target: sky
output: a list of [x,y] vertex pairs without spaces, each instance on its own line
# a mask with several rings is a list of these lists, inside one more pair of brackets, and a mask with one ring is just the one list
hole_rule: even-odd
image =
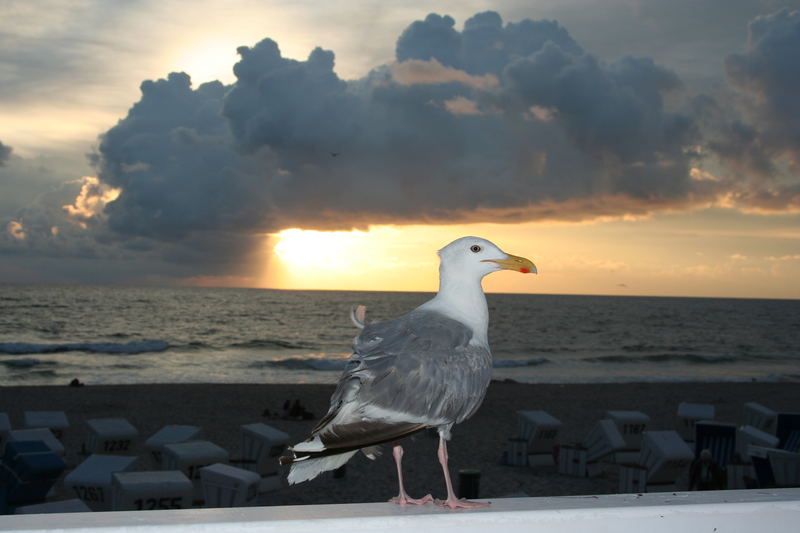
[[0,4],[0,282],[229,286],[295,289],[436,290],[437,250],[459,236],[478,235],[537,263],[538,277],[505,272],[487,277],[483,287],[492,292],[770,298],[800,298],[800,0],[719,0],[345,1],[74,0],[5,1]]

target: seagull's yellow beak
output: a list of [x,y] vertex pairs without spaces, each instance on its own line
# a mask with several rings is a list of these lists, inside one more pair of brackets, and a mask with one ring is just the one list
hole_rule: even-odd
[[508,254],[506,259],[491,259],[483,260],[483,262],[491,262],[499,265],[502,269],[513,270],[522,273],[538,273],[537,269],[534,263],[528,259],[521,257]]

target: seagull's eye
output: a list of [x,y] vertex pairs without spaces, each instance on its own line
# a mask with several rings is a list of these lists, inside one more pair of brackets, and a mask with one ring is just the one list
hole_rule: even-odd
[[482,249],[481,246],[477,245],[472,245],[470,248],[470,249],[473,253],[477,253],[481,252]]

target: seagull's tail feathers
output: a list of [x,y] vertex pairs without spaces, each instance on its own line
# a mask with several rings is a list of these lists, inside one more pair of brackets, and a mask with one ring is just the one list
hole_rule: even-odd
[[379,453],[378,445],[397,440],[425,429],[426,424],[408,422],[396,423],[374,420],[364,420],[354,423],[327,427],[325,432],[315,434],[310,438],[289,448],[289,455],[281,456],[278,461],[283,465],[291,465],[287,480],[290,485],[313,479],[323,472],[336,469],[343,465],[360,450],[369,458],[374,459]]
[[290,485],[310,480],[327,471],[334,470],[342,466],[354,456],[358,450],[353,450],[338,454],[315,457],[306,456],[294,459],[286,457],[281,458],[282,464],[288,458],[291,465],[287,480]]

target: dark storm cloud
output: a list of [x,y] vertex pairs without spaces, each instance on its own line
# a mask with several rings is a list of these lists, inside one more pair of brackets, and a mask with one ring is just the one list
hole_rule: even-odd
[[10,156],[13,148],[4,144],[0,140],[0,166],[3,166]]
[[788,152],[796,166],[800,167],[800,83],[800,11],[790,11],[785,9],[771,15],[757,17],[750,23],[747,48],[744,53],[730,55],[725,62],[727,74],[733,86],[748,98],[750,116],[754,126],[774,150]]
[[732,94],[728,102],[721,102],[705,97],[696,99],[698,115],[706,130],[706,145],[727,168],[728,203],[745,208],[776,212],[800,209],[800,103],[797,96],[800,92],[800,63],[797,59],[800,48],[800,12],[784,9],[773,14],[756,17],[749,23],[747,43],[743,52],[729,55],[724,62]]
[[396,59],[401,62],[410,59],[430,60],[435,59],[444,65],[458,68],[472,74],[494,73],[499,75],[514,57],[525,57],[540,50],[546,43],[551,42],[567,53],[581,54],[582,50],[565,29],[555,21],[525,19],[517,23],[508,23],[504,27],[499,13],[489,11],[477,14],[465,21],[462,33],[454,29],[455,20],[450,17],[431,14],[423,21],[415,21],[399,37],[396,48]]
[[233,68],[238,81],[230,88],[212,83],[192,89],[188,75],[178,74],[142,85],[142,98],[119,124],[103,135],[97,158],[100,180],[122,192],[105,210],[110,228],[120,234],[168,241],[211,230],[249,233],[295,226],[322,229],[344,229],[378,223],[485,221],[520,221],[547,218],[578,220],[597,216],[645,213],[655,208],[687,206],[710,193],[689,179],[689,166],[696,134],[690,117],[665,109],[664,95],[682,86],[673,73],[647,59],[627,57],[606,65],[582,49],[556,21],[524,21],[503,25],[498,14],[487,11],[466,21],[463,32],[455,31],[453,18],[433,14],[410,25],[397,41],[397,65],[377,69],[364,79],[345,82],[334,73],[334,53],[316,48],[304,62],[283,57],[272,39],[238,49],[241,59]]

